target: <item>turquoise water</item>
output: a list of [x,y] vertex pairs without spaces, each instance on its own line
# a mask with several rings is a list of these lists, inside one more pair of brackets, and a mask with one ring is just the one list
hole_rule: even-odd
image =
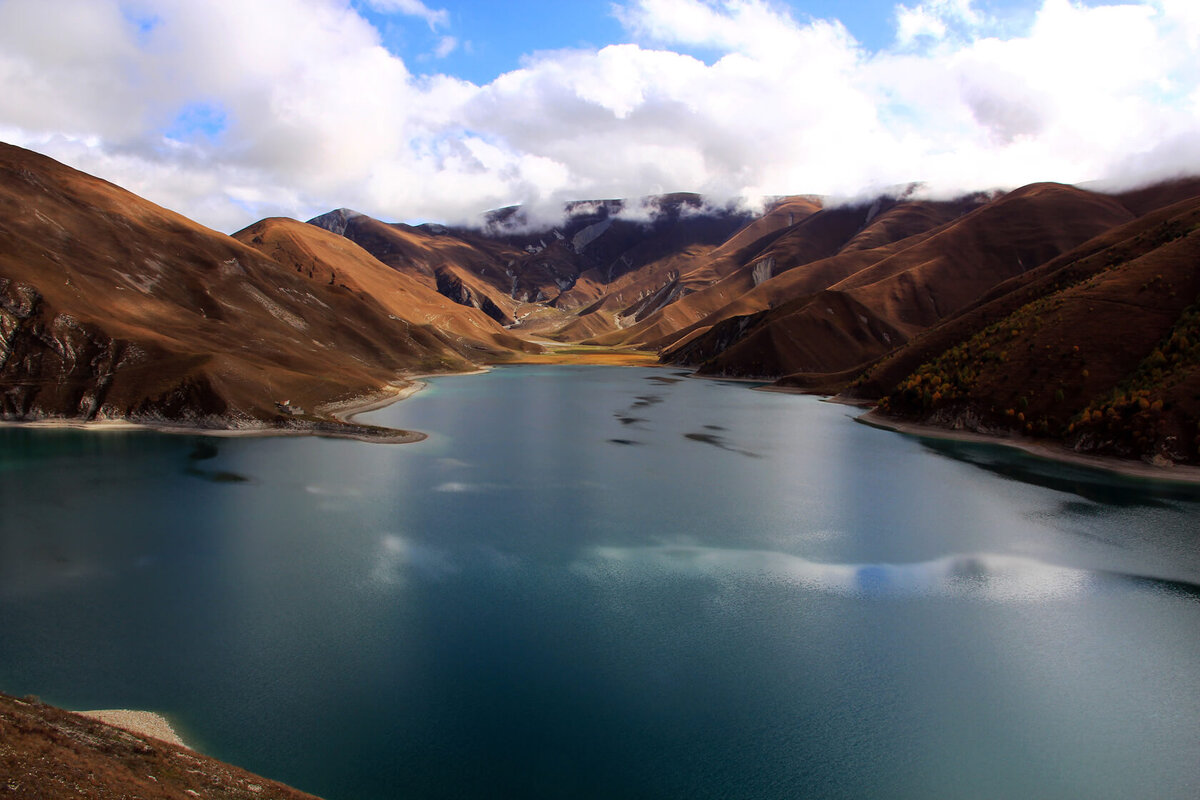
[[915,440],[854,423],[854,409],[654,370],[591,367],[510,367],[484,375],[438,378],[425,392],[363,419],[425,431],[427,442],[397,446],[312,438],[210,439],[138,433],[0,430],[0,688],[76,708],[129,707],[163,711],[198,749],[328,798],[516,797],[1193,798],[1200,788],[1200,493],[1043,462],[994,447]]

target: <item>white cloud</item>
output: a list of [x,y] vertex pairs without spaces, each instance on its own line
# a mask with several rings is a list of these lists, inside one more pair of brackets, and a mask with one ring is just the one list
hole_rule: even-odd
[[[675,44],[699,46],[728,51],[766,53],[794,44],[795,23],[787,13],[762,0],[639,0],[635,2],[615,5],[615,13],[629,31],[645,40],[661,44]],[[831,23],[821,22],[817,26],[825,26]]]
[[440,39],[434,53],[435,57],[440,58],[445,58],[455,51],[459,45],[458,38],[451,36],[445,36]]
[[923,39],[941,41],[952,33],[967,34],[980,28],[985,22],[985,17],[973,7],[972,0],[928,0],[912,7],[901,4],[896,7],[897,27],[897,43],[902,47],[911,47]]
[[[1021,31],[1004,29],[965,0],[933,0],[897,8],[897,46],[870,54],[837,22],[799,22],[767,0],[632,0],[616,7],[634,43],[539,53],[484,87],[447,76],[418,77],[381,45],[380,35],[343,0],[0,0],[0,136],[55,156],[225,231],[270,214],[306,216],[344,205],[387,219],[419,218],[461,222],[488,208],[522,202],[546,215],[565,199],[631,197],[663,191],[701,191],[720,203],[735,196],[816,192],[846,194],[919,180],[940,193],[1048,180],[1079,181],[1107,177],[1128,181],[1200,170],[1200,4],[1190,0],[1150,0],[1090,8],[1062,0],[1047,0]],[[445,17],[421,3],[372,0],[439,26]],[[219,130],[186,135],[193,116]],[[706,62],[678,51],[696,47],[714,56]],[[440,49],[451,51],[458,43],[446,35]]]
[[431,9],[419,0],[367,0],[367,4],[375,10],[386,13],[399,13],[420,18],[427,22],[431,29],[448,25],[449,21],[449,13],[443,9]]

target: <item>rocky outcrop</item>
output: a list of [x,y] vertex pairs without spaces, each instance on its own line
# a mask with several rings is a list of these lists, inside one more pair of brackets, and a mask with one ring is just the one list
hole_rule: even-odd
[[125,342],[116,342],[97,326],[84,324],[69,315],[49,313],[40,293],[31,287],[0,277],[0,414],[8,418],[25,419],[65,414],[91,420],[101,411],[115,372],[129,358],[137,358],[136,351],[130,352]]
[[756,287],[773,277],[776,264],[776,259],[773,257],[766,257],[755,263],[752,269],[752,283]]
[[440,269],[435,272],[436,286],[438,293],[461,305],[481,310],[491,318],[502,324],[509,324],[513,322],[512,317],[499,307],[486,295],[475,291],[466,285],[461,278],[444,269]]
[[344,235],[351,220],[362,215],[358,212],[345,208],[339,208],[308,220],[308,223],[326,230],[338,235]]
[[[744,339],[748,331],[752,331],[763,322],[768,312],[761,312],[756,314],[737,316],[722,321],[700,336],[694,338],[673,349],[670,354],[670,363],[678,365],[699,368],[730,348],[736,343]],[[767,375],[762,365],[746,365],[751,371],[757,367],[760,371],[755,376]]]

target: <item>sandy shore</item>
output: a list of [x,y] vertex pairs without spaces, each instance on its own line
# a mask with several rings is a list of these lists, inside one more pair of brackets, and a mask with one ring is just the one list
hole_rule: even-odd
[[[35,429],[72,429],[95,433],[143,431],[182,435],[197,435],[232,438],[239,437],[315,436],[345,438],[374,443],[402,444],[419,442],[429,438],[425,433],[354,422],[356,416],[385,407],[412,396],[426,387],[425,378],[481,374],[490,371],[491,365],[470,371],[406,374],[378,391],[349,399],[322,404],[315,409],[315,417],[297,417],[279,424],[255,420],[225,420],[226,425],[198,423],[188,424],[167,421],[111,419],[85,420],[58,418],[22,421],[0,420],[0,427],[17,427]],[[639,352],[554,344],[550,352],[499,364],[581,364],[635,366],[659,366],[656,355]]]
[[345,423],[350,423],[354,416],[383,408],[412,396],[427,387],[427,383],[418,378],[427,376],[415,376],[410,380],[393,384],[383,391],[377,394],[324,405],[319,410],[320,415],[326,415]]
[[869,426],[917,437],[997,445],[1017,449],[1039,458],[1086,467],[1141,480],[1200,485],[1200,467],[1181,465],[1159,465],[1104,456],[1087,455],[1070,450],[1061,445],[1015,436],[999,436],[900,421],[885,417],[874,410],[855,418],[855,421]]
[[[16,427],[34,429],[74,429],[93,433],[147,431],[176,435],[205,436],[224,438],[302,436],[320,436],[332,438],[344,438],[376,443],[409,443],[423,441],[427,436],[422,433],[397,429],[372,428],[359,430],[341,420],[306,424],[302,421],[290,426],[281,427],[265,424],[244,424],[239,427],[222,428],[209,426],[115,420],[80,421],[65,419],[50,419],[30,421],[0,421],[0,427]],[[371,409],[356,410],[351,415]]]
[[189,425],[167,422],[119,420],[97,420],[49,419],[26,421],[0,421],[0,427],[16,427],[34,429],[74,429],[93,433],[145,431],[178,435],[199,435],[226,438],[296,436],[318,436],[353,439],[366,442],[399,444],[423,441],[428,435],[419,432],[352,423],[353,416],[381,408],[408,397],[424,388],[426,384],[414,377],[397,382],[378,392],[321,406],[317,413],[327,421],[298,419],[291,425],[279,426],[264,422],[231,421],[230,427],[218,427],[201,424]]
[[127,731],[139,735],[152,737],[182,747],[187,747],[186,743],[181,739],[166,719],[160,715],[152,712],[122,709],[75,712],[81,715]]

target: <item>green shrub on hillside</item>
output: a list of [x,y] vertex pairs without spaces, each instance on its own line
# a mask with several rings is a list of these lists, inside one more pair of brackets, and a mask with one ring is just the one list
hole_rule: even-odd
[[[1090,404],[1073,419],[1067,431],[1078,437],[1090,433],[1113,439],[1118,445],[1138,455],[1152,454],[1172,428],[1172,414],[1187,432],[1197,427],[1197,420],[1180,410],[1169,407],[1163,398],[1166,392],[1200,367],[1200,297],[1197,302],[1185,311],[1167,336],[1139,365],[1129,377],[1108,394]],[[1194,448],[1200,441],[1185,443]]]

